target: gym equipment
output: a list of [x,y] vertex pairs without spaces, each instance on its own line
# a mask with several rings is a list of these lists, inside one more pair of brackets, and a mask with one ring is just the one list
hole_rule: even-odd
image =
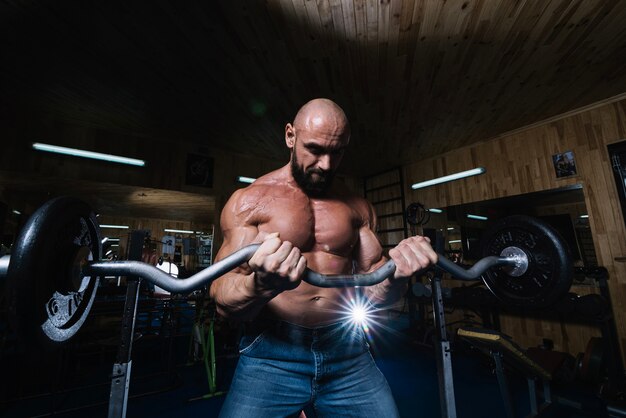
[[[0,259],[0,277],[8,276],[7,285],[10,297],[9,312],[22,336],[31,340],[45,338],[58,342],[66,341],[74,335],[83,323],[91,308],[100,276],[132,276],[142,278],[161,288],[174,293],[188,293],[205,285],[250,259],[261,244],[248,245],[185,280],[177,280],[154,266],[138,261],[99,261],[101,256],[99,228],[95,216],[84,202],[70,197],[59,197],[49,201],[36,211],[27,222],[16,241],[13,254]],[[505,303],[524,304],[530,308],[547,306],[565,294],[572,282],[573,272],[567,248],[554,230],[546,224],[534,218],[517,216],[499,221],[483,246],[486,256],[466,270],[440,254],[437,267],[462,280],[475,280],[486,272],[485,282],[491,291]],[[321,287],[355,287],[376,285],[394,274],[395,263],[390,260],[373,273],[350,275],[323,275],[307,269],[302,279],[307,283]]]
[[215,311],[209,321],[208,327],[203,322],[196,322],[193,327],[193,332],[192,336],[198,343],[202,351],[202,359],[207,377],[209,389],[208,393],[201,396],[189,399],[189,401],[204,399],[208,399],[217,396],[221,396],[227,392],[217,390],[217,372],[216,353],[214,332],[215,320]]
[[[497,378],[506,413],[507,418],[514,418],[514,408],[509,386],[504,369],[505,363],[525,376],[528,384],[530,405],[530,413],[528,417],[539,417],[540,412],[552,403],[549,383],[552,379],[552,374],[528,356],[525,351],[508,337],[494,330],[468,327],[468,328],[458,328],[457,335],[471,344],[493,359]],[[538,404],[538,394],[536,387],[538,382],[542,382],[543,390],[543,402]]]
[[51,201],[40,207],[26,223],[12,248],[10,260],[5,256],[8,269],[7,296],[9,316],[13,327],[18,330],[23,337],[33,341],[50,340],[58,342],[67,340],[73,336],[83,324],[91,308],[99,282],[98,276],[80,275],[80,264],[94,260],[99,260],[101,256],[101,242],[98,221],[88,205],[76,199],[63,198]]
[[605,342],[601,337],[592,337],[588,342],[586,348],[585,353],[580,353],[577,359],[576,369],[580,380],[595,387],[601,384],[603,380],[607,377],[607,350]]
[[427,224],[429,221],[431,212],[420,203],[411,203],[407,208],[405,212],[405,217],[408,223],[414,226]]
[[484,234],[481,241],[482,253],[484,257],[496,255],[512,257],[517,255],[525,261],[519,266],[510,266],[500,269],[487,270],[483,278],[485,284],[497,298],[510,305],[520,307],[546,307],[555,302],[555,295],[564,296],[572,285],[574,272],[572,259],[568,248],[556,230],[549,225],[529,216],[515,215],[500,219]]

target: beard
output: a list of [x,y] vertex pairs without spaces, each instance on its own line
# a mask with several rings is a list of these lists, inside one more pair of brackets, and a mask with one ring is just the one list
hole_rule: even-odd
[[[309,169],[305,171],[299,164],[295,153],[294,152],[291,162],[291,172],[296,182],[307,195],[313,196],[317,196],[321,195],[329,189],[335,174],[329,171],[323,171],[316,169]],[[314,179],[313,175],[317,175]]]

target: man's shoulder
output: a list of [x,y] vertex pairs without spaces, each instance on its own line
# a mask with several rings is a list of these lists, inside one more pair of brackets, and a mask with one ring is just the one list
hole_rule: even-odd
[[279,169],[266,174],[258,178],[252,183],[246,187],[235,191],[230,199],[233,202],[240,203],[244,203],[251,200],[258,200],[263,197],[277,193],[284,185],[284,180],[282,174]]
[[262,188],[282,186],[286,183],[287,179],[285,167],[272,171],[261,176],[254,181],[248,188],[256,188],[254,187]]

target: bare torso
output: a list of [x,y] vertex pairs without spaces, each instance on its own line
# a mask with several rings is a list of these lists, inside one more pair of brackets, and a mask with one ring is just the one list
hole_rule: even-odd
[[[282,241],[289,241],[300,249],[307,261],[307,268],[325,274],[342,274],[351,273],[358,267],[356,262],[360,257],[364,228],[369,237],[374,235],[370,228],[371,215],[368,204],[361,198],[331,189],[325,198],[310,198],[292,183],[285,181],[287,173],[285,167],[260,179],[252,186],[240,192],[233,207],[234,213],[226,215],[235,218],[234,231],[224,231],[230,242],[230,246],[239,247],[250,242],[259,242],[267,234],[278,232]],[[355,289],[321,288],[302,282],[297,288],[281,293],[268,302],[259,315],[279,319],[306,326],[312,326],[339,321],[345,314],[345,307]],[[244,229],[246,233],[239,232],[238,237],[228,236],[237,233],[237,228]],[[380,255],[380,250],[374,247],[374,254]],[[373,245],[380,246],[374,237]]]

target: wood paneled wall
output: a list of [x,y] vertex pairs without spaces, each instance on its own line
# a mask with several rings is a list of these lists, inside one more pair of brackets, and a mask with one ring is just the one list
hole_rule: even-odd
[[[4,121],[0,126],[0,132],[6,141],[0,154],[0,166],[2,170],[19,172],[40,173],[50,177],[75,178],[94,181],[215,195],[232,193],[238,186],[235,182],[236,175],[243,175],[255,177],[280,166],[288,159],[288,152],[285,147],[285,161],[280,161],[251,157],[245,148],[239,154],[212,147],[210,133],[207,133],[206,147],[181,138],[135,136],[93,126],[69,123],[43,117],[12,121]],[[41,142],[143,159],[147,161],[146,166],[141,168],[121,165],[114,165],[91,160],[60,157],[55,158],[50,154],[34,152],[30,147],[32,142]],[[213,189],[185,185],[186,162],[188,154],[199,154],[215,158]],[[276,138],[277,142],[283,138]]]
[[[163,236],[177,235],[174,233],[165,232],[164,229],[171,229],[201,231],[209,235],[213,232],[213,226],[209,223],[197,223],[181,220],[156,219],[144,218],[140,219],[121,216],[101,216],[99,219],[100,224],[119,225],[129,226],[129,229],[101,229],[101,237],[120,238],[119,247],[117,250],[120,259],[125,259],[127,248],[129,233],[130,230],[137,230],[141,229],[149,231],[151,240],[155,241],[155,249],[157,256],[163,256],[162,245],[157,245],[156,243],[162,240]],[[193,273],[197,267],[197,257],[187,256],[183,256],[183,263],[186,269]],[[195,235],[181,235],[184,237],[195,237]],[[212,255],[216,253],[215,247]]]
[[390,248],[398,244],[405,236],[403,217],[404,209],[403,207],[401,174],[399,170],[390,170],[364,179],[364,187],[365,197],[373,206],[377,216],[377,233],[380,241],[386,252]]
[[[57,180],[68,184],[75,180],[97,184],[107,183],[113,190],[117,184],[214,196],[216,200],[215,211],[207,214],[206,223],[218,225],[220,211],[227,198],[242,185],[234,180],[239,175],[257,177],[284,164],[289,157],[286,149],[284,162],[246,156],[247,149],[238,154],[208,146],[202,146],[183,139],[161,138],[149,138],[121,133],[92,126],[60,122],[52,118],[40,117],[25,117],[12,120],[3,120],[0,124],[0,137],[6,140],[0,155],[0,167],[5,176],[19,178],[23,177],[36,181],[38,177]],[[41,142],[143,159],[147,162],[145,167],[134,167],[33,151],[30,147],[31,142]],[[213,188],[186,185],[186,163],[188,154],[196,154],[212,157],[214,161]],[[9,193],[3,193],[2,178],[0,178],[0,198],[10,198]],[[31,213],[36,208],[27,206],[26,211]],[[186,221],[180,218],[170,221]],[[212,142],[207,136],[207,145]],[[45,185],[41,190],[45,194]],[[275,140],[282,141],[282,137]]]
[[[207,147],[184,139],[158,138],[135,136],[85,124],[61,122],[52,117],[16,115],[14,119],[0,118],[0,136],[5,140],[0,157],[0,170],[6,175],[36,180],[38,176],[59,181],[66,184],[75,180],[92,183],[96,194],[102,183],[115,190],[117,184],[214,196],[216,209],[211,213],[207,213],[206,224],[216,226],[215,243],[220,246],[221,240],[219,221],[221,209],[234,191],[245,186],[235,181],[238,175],[258,177],[287,163],[289,156],[288,148],[284,148],[284,158],[279,161],[252,156],[253,150],[243,148],[239,154],[210,146],[212,141],[207,132]],[[147,161],[146,167],[135,167],[37,152],[30,148],[31,142],[41,142],[143,159]],[[214,175],[212,188],[185,185],[186,161],[188,154],[197,154],[212,157],[214,161]],[[337,177],[350,189],[360,194],[363,187],[356,178],[341,174]],[[9,192],[5,192],[2,175],[0,175],[0,198],[4,201],[13,199]],[[31,204],[25,206],[19,205],[28,216],[37,208]],[[166,221],[185,223],[188,219],[179,217]],[[134,218],[132,225],[143,223],[143,218]],[[283,137],[275,137],[273,141],[284,142]],[[9,227],[16,229],[15,221]],[[185,202],[172,202],[172,205],[181,204]],[[41,186],[43,194],[46,186]]]
[[[405,166],[407,202],[420,202],[429,207],[443,207],[557,188],[578,183],[582,184],[598,263],[608,269],[610,275],[609,284],[622,352],[622,357],[626,357],[626,263],[615,262],[615,258],[626,256],[626,230],[606,145],[626,139],[626,98],[617,101],[600,104],[471,146]],[[553,339],[556,348],[576,354],[584,350],[587,340],[598,331],[588,327],[506,316],[502,323],[503,330],[523,346],[537,346],[543,337]],[[473,168],[479,166],[486,167],[486,174],[414,191],[409,188],[412,183]],[[557,180],[552,162],[552,155],[570,150],[574,152],[577,165],[577,175]]]

